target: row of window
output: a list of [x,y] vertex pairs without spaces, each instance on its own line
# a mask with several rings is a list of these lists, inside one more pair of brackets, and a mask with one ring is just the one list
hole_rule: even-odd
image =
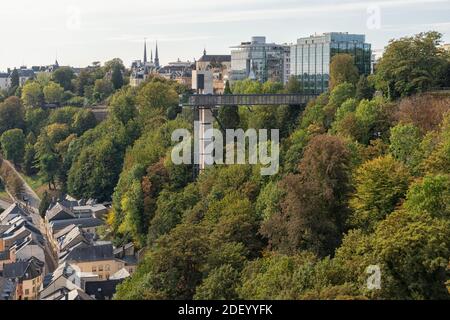
[[103,265],[99,265],[98,268],[96,267],[98,266],[94,266],[92,267],[92,271],[93,273],[97,272],[97,269],[98,269],[98,272],[109,271],[110,271],[110,265],[106,264],[103,268]]

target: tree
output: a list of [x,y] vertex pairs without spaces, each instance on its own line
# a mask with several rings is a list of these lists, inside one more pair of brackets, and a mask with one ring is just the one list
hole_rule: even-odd
[[[230,129],[236,129],[239,125],[240,119],[239,114],[239,110],[238,106],[224,106],[219,109],[219,116],[218,114],[219,121],[223,128],[223,130]],[[227,80],[224,94],[232,94],[232,92],[230,87],[229,80],[228,82]]]
[[16,165],[17,165],[23,162],[24,155],[25,151],[25,137],[21,129],[12,129],[3,133],[0,140],[3,151],[6,159],[12,161]]
[[209,251],[207,232],[204,227],[192,224],[181,224],[174,229],[170,234],[164,236],[159,239],[153,249],[148,252],[143,262],[134,275],[126,280],[118,286],[115,299],[127,300],[144,299],[192,299],[195,294],[196,288],[202,281],[203,276],[202,269],[206,261],[207,255]]
[[151,81],[145,85],[139,92],[137,98],[137,103],[139,107],[139,112],[144,113],[152,110],[155,111],[159,111],[161,112],[167,110],[169,107],[178,105],[179,99],[178,95],[174,88],[169,84],[164,82],[156,81]]
[[358,69],[355,64],[353,56],[348,54],[338,54],[333,57],[330,66],[330,90],[334,89],[338,85],[342,83],[347,82],[354,85],[358,82],[359,77],[359,73]]
[[264,223],[261,230],[262,234],[268,237],[272,247],[281,251],[291,253],[300,250],[310,250],[322,256],[332,253],[339,244],[341,235],[345,227],[345,222],[347,218],[346,199],[349,189],[349,175],[350,151],[340,138],[326,135],[322,135],[312,138],[307,147],[299,166],[299,175],[290,175],[283,179],[282,184],[286,195],[282,202],[282,209],[280,213],[274,215]]
[[301,83],[296,76],[291,76],[288,81],[286,85],[286,92],[290,94],[298,94],[302,92],[302,85]]
[[450,176],[441,174],[437,175],[427,175],[421,180],[417,181],[410,186],[405,204],[405,208],[410,212],[418,214],[425,212],[436,218],[445,219],[450,221]]
[[136,106],[136,99],[135,94],[133,90],[129,88],[125,89],[120,90],[114,94],[111,98],[109,107],[111,115],[123,124],[125,125],[130,121],[136,118],[137,114],[138,114]]
[[358,82],[356,86],[356,99],[358,100],[362,100],[366,99],[368,100],[372,99],[375,92],[375,90],[371,85],[365,75],[361,75]]
[[25,106],[30,107],[40,107],[42,104],[44,100],[42,89],[38,83],[36,82],[29,82],[24,85],[24,86],[22,90],[22,100]]
[[92,111],[88,110],[82,109],[74,115],[73,119],[72,128],[78,136],[80,136],[85,132],[90,129],[94,128],[97,124],[97,121],[95,115]]
[[196,288],[196,293],[193,299],[200,300],[235,300],[238,298],[238,294],[236,292],[236,288],[239,282],[240,275],[239,272],[229,265],[223,265],[218,268],[213,270],[203,282],[203,283]]
[[123,162],[122,148],[112,137],[106,137],[91,145],[84,148],[70,169],[68,176],[68,189],[70,193],[79,198],[92,198],[101,201],[105,201],[110,200],[119,177]]
[[39,207],[39,213],[42,218],[44,218],[48,209],[49,209],[51,202],[51,198],[47,191],[45,191],[41,200]]
[[414,155],[420,144],[421,140],[420,132],[418,128],[411,124],[399,124],[391,129],[390,146],[390,150],[393,156],[407,165],[411,166],[414,159]]
[[71,67],[61,67],[54,71],[52,78],[52,80],[60,85],[64,90],[64,91],[68,91],[72,90],[72,81],[75,77],[75,73]]
[[372,231],[378,222],[383,220],[388,214],[392,213],[401,200],[405,198],[410,178],[409,172],[403,164],[397,161],[391,156],[385,156],[367,162],[357,169],[355,176],[355,185],[356,191],[349,203],[353,211],[350,220],[350,224],[358,228],[368,231]]
[[95,81],[94,90],[94,96],[96,100],[100,102],[104,100],[111,95],[114,89],[113,86],[112,82],[106,79],[99,79]]
[[10,87],[13,88],[18,88],[20,85],[20,80],[18,71],[15,67],[11,74],[11,82]]
[[34,108],[32,109],[27,109],[25,113],[25,121],[28,132],[32,132],[35,136],[39,135],[41,130],[45,125],[47,121],[49,115],[48,111],[44,110],[41,108]]
[[448,267],[448,258],[450,254],[450,236],[449,232],[450,224],[448,220],[438,219],[423,211],[419,214],[413,214],[403,209],[388,216],[376,229],[373,244],[374,248],[372,264],[376,264],[375,261],[380,265],[384,280],[380,294],[381,298],[390,299],[449,299],[449,293],[445,285],[447,278],[446,271]]
[[111,79],[115,90],[117,90],[121,88],[124,84],[123,73],[122,75],[122,70],[121,66],[116,64],[113,68],[112,71]]
[[437,131],[442,123],[444,116],[450,109],[450,99],[439,96],[437,97],[430,94],[426,94],[424,95],[418,95],[402,99],[399,103],[398,110],[395,115],[399,122],[406,124],[412,124],[420,129],[421,134],[424,135],[431,131]]
[[37,173],[36,170],[35,163],[36,159],[36,151],[33,144],[27,143],[25,147],[25,152],[24,156],[23,167],[24,173],[28,176],[33,176]]
[[[289,256],[273,253],[268,253],[264,257],[248,263],[241,274],[242,283],[237,289],[240,299],[259,300],[285,300],[314,299],[312,293],[325,295],[325,289],[332,291],[331,288],[343,281],[333,274],[338,272],[338,266],[333,265],[333,262],[327,259],[320,261],[311,253],[303,252],[295,255]],[[348,289],[344,291],[342,287],[335,289],[334,295],[329,291],[330,299],[342,299],[355,294],[355,290]]]
[[0,136],[4,132],[11,129],[18,128],[24,128],[25,120],[24,122],[25,114],[25,110],[19,99],[16,97],[10,97],[0,104]]
[[44,87],[43,91],[46,103],[59,105],[61,103],[64,92],[64,90],[59,84],[52,82],[49,83],[49,84]]
[[419,92],[423,92],[439,84],[442,80],[442,70],[448,63],[444,53],[439,47],[442,37],[441,33],[434,32],[421,33],[411,37],[406,37],[396,40],[392,40],[387,47],[380,62],[377,64],[376,79],[376,83],[377,89],[381,90],[390,98],[395,99],[400,97],[409,96]]

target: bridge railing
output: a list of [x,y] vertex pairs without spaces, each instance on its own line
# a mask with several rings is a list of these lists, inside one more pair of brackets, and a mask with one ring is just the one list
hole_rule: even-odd
[[189,95],[182,103],[183,106],[200,107],[229,106],[236,105],[246,106],[251,105],[306,105],[311,100],[317,97],[317,95],[291,94],[234,94],[230,95]]

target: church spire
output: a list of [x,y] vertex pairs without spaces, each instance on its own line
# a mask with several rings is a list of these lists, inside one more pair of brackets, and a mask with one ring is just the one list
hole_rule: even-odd
[[144,64],[148,63],[147,62],[147,50],[146,41],[146,37],[144,40]]
[[160,67],[159,56],[158,47],[158,43],[156,42],[155,60],[154,61],[156,67],[158,68]]

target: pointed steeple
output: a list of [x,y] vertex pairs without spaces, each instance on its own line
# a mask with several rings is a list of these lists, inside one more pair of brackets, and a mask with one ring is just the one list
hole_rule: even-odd
[[147,50],[146,41],[146,37],[144,40],[144,61],[143,61],[145,65],[147,62]]
[[206,56],[207,54],[206,48],[204,48],[203,55]]
[[154,61],[156,67],[158,68],[160,67],[159,56],[158,47],[158,43],[156,42],[155,60]]

